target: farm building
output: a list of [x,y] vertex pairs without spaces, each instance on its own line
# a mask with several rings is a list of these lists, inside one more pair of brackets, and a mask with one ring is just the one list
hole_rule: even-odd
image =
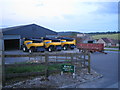
[[23,42],[23,38],[38,38],[43,37],[50,36],[54,35],[53,36],[57,35],[57,32],[51,30],[40,26],[35,24],[32,24],[28,25],[17,26],[13,27],[5,28],[2,29],[4,41],[4,48],[5,50],[16,49],[20,49]]
[[87,36],[82,37],[81,43],[96,43],[98,41],[94,39],[90,36],[86,35]]
[[108,38],[102,38],[98,40],[97,43],[104,43],[104,46],[109,46],[107,47],[112,46],[119,46],[119,40],[112,39]]

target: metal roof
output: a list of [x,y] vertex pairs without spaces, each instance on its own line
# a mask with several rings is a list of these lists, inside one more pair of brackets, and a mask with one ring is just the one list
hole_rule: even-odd
[[73,38],[67,37],[58,37],[58,39],[62,39],[69,40],[75,40]]
[[109,39],[107,38],[101,38],[104,42],[109,43],[111,43]]
[[22,26],[17,26],[5,28],[0,29],[3,31],[1,32],[4,32],[6,31],[18,29],[22,27],[26,26],[28,25],[20,25]]
[[119,43],[119,40],[112,39],[108,38],[101,38],[107,43],[109,43],[114,44]]
[[28,38],[36,38],[45,37],[47,35],[57,35],[57,32],[51,30],[35,24],[31,24],[29,25],[24,25],[12,27],[6,28],[2,28],[3,35],[21,35],[22,38],[25,38],[23,37]]

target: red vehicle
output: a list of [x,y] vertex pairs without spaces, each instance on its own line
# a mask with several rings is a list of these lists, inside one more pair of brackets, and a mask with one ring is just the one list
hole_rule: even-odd
[[94,52],[98,51],[99,52],[103,52],[104,54],[104,44],[98,43],[78,43],[77,46],[78,49],[81,50],[89,50],[90,52]]

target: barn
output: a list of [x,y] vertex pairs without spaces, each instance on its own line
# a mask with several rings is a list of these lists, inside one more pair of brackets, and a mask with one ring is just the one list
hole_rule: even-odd
[[51,30],[35,24],[28,24],[30,25],[25,25],[17,26],[13,27],[5,28],[2,29],[4,41],[4,48],[5,50],[9,50],[20,49],[22,44],[23,44],[23,38],[37,38],[49,36],[53,36],[57,35],[57,32]]

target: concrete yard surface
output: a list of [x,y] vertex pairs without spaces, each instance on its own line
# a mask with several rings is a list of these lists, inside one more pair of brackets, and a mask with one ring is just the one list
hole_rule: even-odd
[[97,53],[91,54],[91,63],[92,69],[93,69],[99,73],[103,75],[103,79],[102,77],[101,79],[86,83],[79,85],[76,86],[76,88],[118,88],[118,55],[120,54],[119,52],[109,51],[107,52],[108,54]]

